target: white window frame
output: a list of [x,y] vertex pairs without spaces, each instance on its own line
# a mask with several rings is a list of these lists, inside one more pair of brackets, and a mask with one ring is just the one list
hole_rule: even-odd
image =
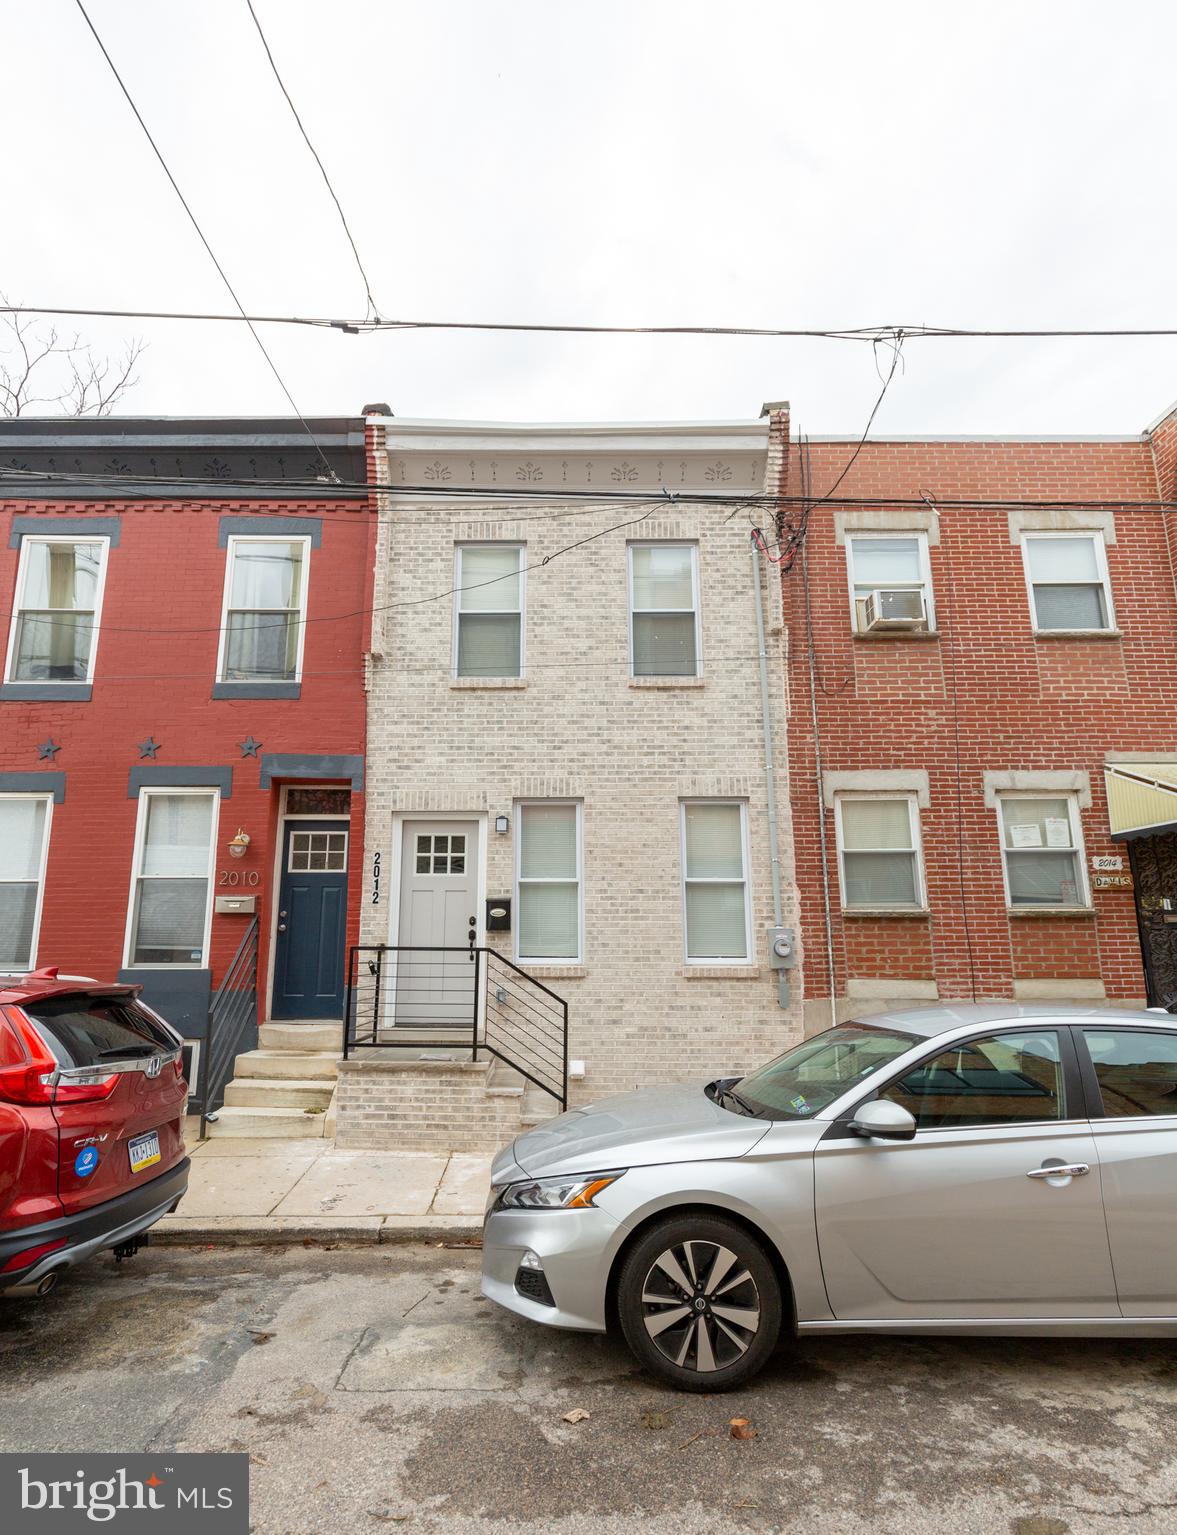
[[[516,961],[534,966],[576,966],[584,963],[584,879],[583,856],[583,801],[568,799],[529,799],[515,802],[513,808],[515,820],[513,934]],[[522,885],[545,884],[568,884],[569,880],[550,877],[523,877],[521,871],[523,844],[523,825],[528,808],[572,808],[575,813],[575,830],[578,933],[577,952],[575,956],[529,956],[521,951],[520,889]]]
[[[837,852],[840,900],[843,911],[854,912],[920,912],[928,910],[918,793],[899,790],[890,792],[838,793],[834,800],[836,846]],[[860,802],[903,801],[907,803],[912,842],[911,850],[915,859],[915,884],[916,902],[912,905],[850,903],[848,898],[845,868],[845,853],[842,807],[846,801]],[[878,849],[874,851],[899,852],[908,851],[903,849]],[[851,852],[872,851],[855,848]]]
[[[43,908],[47,866],[47,859],[50,842],[54,803],[52,794],[5,792],[0,794],[0,800],[42,801],[46,807],[42,845],[37,867],[37,892],[32,929],[30,937],[30,952],[26,970],[4,970],[2,974],[23,974],[36,968],[38,954],[40,930]],[[11,883],[26,883],[26,881],[14,881]]]
[[857,603],[861,599],[856,590],[854,547],[856,543],[881,540],[914,539],[918,542],[921,587],[924,599],[928,631],[935,631],[935,606],[930,559],[928,534],[924,530],[898,527],[894,529],[875,529],[860,531],[847,531],[845,535],[846,565],[852,629],[854,633],[866,632],[861,628]]
[[[1024,578],[1033,633],[1049,635],[1064,634],[1099,634],[1116,632],[1117,627],[1106,555],[1105,533],[1100,529],[1048,530],[1023,529],[1020,539]],[[1095,547],[1097,575],[1103,590],[1107,624],[1101,628],[1041,628],[1039,624],[1030,562],[1029,545],[1031,541],[1074,540],[1084,538],[1092,541]],[[1046,584],[1068,585],[1089,585],[1093,583],[1075,583],[1059,582]]]
[[[694,967],[746,967],[754,962],[752,942],[752,905],[750,883],[748,828],[748,805],[746,800],[712,797],[691,797],[679,800],[680,846],[680,892],[683,954],[685,964]],[[687,885],[714,883],[729,884],[738,882],[728,878],[687,878],[686,821],[688,808],[694,805],[737,807],[740,812],[742,883],[744,892],[745,948],[743,956],[700,957],[690,955],[687,906]]]
[[[1090,910],[1092,901],[1077,791],[1043,788],[1012,791],[999,791],[995,796],[998,843],[1000,853],[1006,909],[1011,912],[1068,911]],[[1038,801],[1051,799],[1066,801],[1073,843],[1071,850],[1077,861],[1081,899],[1071,904],[1060,906],[1044,906],[1013,903],[1009,885],[1007,854],[1011,850],[1006,847],[1002,805],[1006,802],[1024,800]]]
[[[241,535],[229,535],[227,542],[220,629],[216,671],[216,682],[246,688],[253,686],[300,684],[302,679],[307,618],[312,538],[308,535],[282,535],[259,532]],[[301,566],[302,572],[300,599],[296,620],[298,629],[294,678],[270,678],[264,677],[230,678],[225,675],[228,635],[228,622],[236,548],[238,544],[259,542],[284,545],[301,544],[303,548]],[[260,612],[289,613],[287,608],[253,610]]]
[[[451,673],[453,679],[475,684],[480,681],[523,680],[526,672],[526,544],[517,540],[464,540],[454,544],[454,603],[453,607]],[[463,583],[462,568],[464,550],[489,548],[502,549],[514,549],[518,555],[517,575],[519,598],[518,609],[471,610],[474,616],[519,616],[519,674],[494,675],[487,674],[464,677],[458,672],[460,619],[462,615],[461,599]]]
[[[140,788],[125,931],[123,968],[141,970],[200,970],[209,968],[211,930],[214,900],[214,883],[221,794],[218,788],[162,785]],[[213,798],[207,880],[208,890],[201,960],[181,963],[135,963],[132,958],[136,898],[144,854],[149,799],[158,796],[175,797],[184,795]]]
[[[681,539],[631,541],[627,546],[627,617],[629,664],[630,678],[647,679],[691,680],[704,677],[701,625],[699,557],[699,546],[697,541]],[[635,549],[662,548],[686,549],[690,552],[692,589],[692,611],[694,620],[695,668],[694,673],[636,673],[634,669],[634,615],[633,556]],[[687,609],[652,609],[644,608],[636,612],[647,613],[682,613]]]
[[[102,534],[88,535],[82,530],[67,535],[49,534],[27,534],[22,537],[9,633],[4,675],[6,685],[21,687],[82,687],[92,683],[95,673],[106,577],[109,562],[110,536]],[[15,679],[16,637],[20,619],[24,611],[24,595],[29,563],[29,547],[34,544],[96,544],[102,546],[95,597],[92,638],[86,678],[70,680]]]

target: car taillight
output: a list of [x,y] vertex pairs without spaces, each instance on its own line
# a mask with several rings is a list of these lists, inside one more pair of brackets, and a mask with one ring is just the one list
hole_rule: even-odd
[[6,1006],[0,1012],[24,1047],[26,1058],[23,1062],[0,1069],[0,1099],[24,1106],[49,1105],[53,1100],[52,1076],[57,1071],[57,1063],[36,1031],[20,1009]]
[[94,1075],[93,1079],[52,1083],[59,1065],[33,1025],[19,1008],[7,1007],[0,1010],[23,1044],[27,1055],[25,1062],[0,1069],[0,1100],[24,1106],[42,1106],[105,1100],[111,1095],[118,1081],[118,1074]]

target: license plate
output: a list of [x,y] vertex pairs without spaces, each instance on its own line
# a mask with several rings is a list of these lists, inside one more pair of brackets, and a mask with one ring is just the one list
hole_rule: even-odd
[[133,1173],[137,1173],[161,1160],[161,1155],[158,1132],[151,1132],[128,1142],[130,1166]]

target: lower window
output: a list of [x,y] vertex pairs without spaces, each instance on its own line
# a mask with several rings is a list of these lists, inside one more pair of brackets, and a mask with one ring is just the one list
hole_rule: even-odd
[[1085,907],[1088,903],[1083,867],[1083,850],[1075,796],[1049,797],[1002,795],[999,804],[1002,843],[1008,898],[1010,907]]
[[573,803],[531,803],[517,806],[517,956],[524,961],[578,961],[581,955],[580,805]]
[[51,799],[43,796],[0,795],[0,972],[27,971],[35,963],[38,922],[51,811]]
[[742,802],[688,801],[681,804],[686,956],[688,963],[746,963],[751,959],[747,893],[745,808]]
[[142,790],[133,882],[128,964],[134,966],[204,966],[207,957],[210,889],[218,803],[216,792],[172,790]]

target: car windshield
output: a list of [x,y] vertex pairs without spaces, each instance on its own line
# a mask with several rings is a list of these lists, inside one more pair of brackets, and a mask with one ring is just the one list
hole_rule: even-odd
[[918,1036],[856,1023],[848,1023],[829,1030],[780,1055],[737,1083],[738,1094],[754,1112],[775,1119],[799,1119],[811,1117],[848,1090],[920,1042]]

